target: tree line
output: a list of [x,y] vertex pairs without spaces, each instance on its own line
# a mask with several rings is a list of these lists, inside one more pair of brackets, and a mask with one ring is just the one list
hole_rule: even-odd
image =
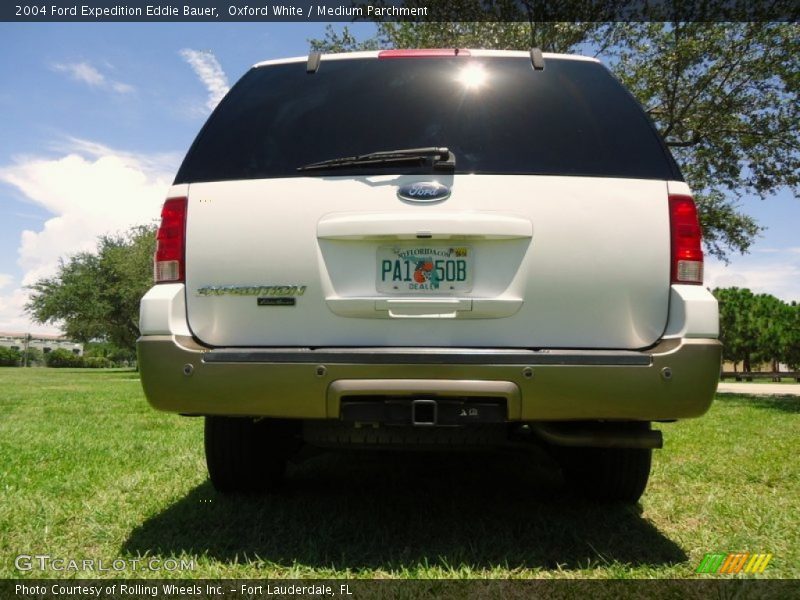
[[[59,326],[67,338],[85,344],[84,357],[56,350],[45,355],[35,355],[27,363],[63,367],[90,367],[123,366],[135,364],[135,342],[139,335],[139,301],[152,284],[153,270],[152,261],[155,248],[155,225],[135,226],[122,234],[100,236],[95,252],[82,252],[61,260],[56,275],[41,279],[30,287],[31,297],[25,308],[36,322]],[[6,357],[6,361],[20,364],[23,356]]]
[[64,367],[81,368],[94,368],[127,367],[135,364],[135,350],[119,348],[107,342],[94,341],[86,344],[83,355],[77,355],[69,350],[61,348],[46,353],[37,348],[18,349],[9,347],[0,347],[0,366],[44,366],[58,368]]
[[720,319],[720,338],[723,343],[723,359],[733,362],[735,372],[741,363],[742,372],[750,372],[755,366],[767,363],[771,371],[778,371],[781,363],[787,365],[793,371],[800,370],[800,305],[795,301],[787,303],[769,294],[755,294],[747,288],[730,287],[718,288],[712,290],[719,303]]

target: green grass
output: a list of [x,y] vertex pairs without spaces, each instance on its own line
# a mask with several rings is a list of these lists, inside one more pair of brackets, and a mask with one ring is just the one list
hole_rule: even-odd
[[771,383],[794,384],[800,383],[795,378],[785,377],[780,378],[780,381],[774,381],[770,378],[755,378],[751,381],[738,381],[734,378],[729,377],[720,381],[726,383],[751,383],[758,384]]
[[667,447],[655,453],[652,481],[639,507],[601,507],[560,496],[558,471],[525,453],[438,456],[324,454],[291,468],[288,488],[278,496],[226,498],[216,495],[206,480],[202,446],[202,421],[152,411],[145,401],[135,372],[2,368],[0,374],[0,577],[110,577],[115,573],[16,571],[13,558],[20,554],[43,554],[63,558],[111,560],[144,556],[195,560],[195,570],[179,572],[123,572],[123,576],[222,577],[540,577],[574,578],[591,577],[692,577],[705,552],[771,552],[775,556],[762,577],[800,577],[800,399],[721,395],[705,418],[662,426]]

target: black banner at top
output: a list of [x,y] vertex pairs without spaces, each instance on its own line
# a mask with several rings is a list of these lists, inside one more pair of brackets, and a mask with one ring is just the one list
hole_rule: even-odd
[[541,22],[564,21],[572,22],[637,21],[775,21],[796,22],[800,13],[800,3],[796,0],[221,0],[17,0],[0,5],[0,21],[37,22],[302,22],[404,21],[419,22],[486,21],[504,22],[527,21]]

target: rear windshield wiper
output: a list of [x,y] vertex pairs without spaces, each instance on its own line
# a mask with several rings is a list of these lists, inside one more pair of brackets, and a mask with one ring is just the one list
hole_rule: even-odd
[[298,171],[306,171],[368,166],[382,166],[412,163],[412,166],[429,166],[437,170],[453,170],[455,166],[455,157],[447,147],[424,147],[417,148],[380,151],[354,156],[337,158],[308,164],[297,168]]

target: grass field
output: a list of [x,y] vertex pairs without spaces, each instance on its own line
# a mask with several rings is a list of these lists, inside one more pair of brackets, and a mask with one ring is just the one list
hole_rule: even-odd
[[[666,449],[656,452],[650,486],[638,508],[600,507],[558,495],[559,473],[526,454],[499,453],[489,456],[387,456],[340,454],[321,455],[291,468],[288,488],[278,496],[227,498],[217,496],[207,482],[202,449],[202,421],[154,412],[145,401],[135,372],[1,368],[0,377],[0,577],[166,577],[568,577],[692,577],[705,552],[769,552],[775,556],[761,577],[800,578],[800,398],[764,398],[722,395],[703,419],[662,426]],[[21,554],[46,554],[55,558],[112,560],[145,556],[194,560],[194,570],[167,572],[61,572],[15,569],[14,557]]]
[[722,380],[726,383],[749,383],[758,384],[773,383],[792,384],[796,384],[800,382],[793,378],[783,377],[778,381],[774,381],[770,378],[753,378],[752,381],[738,381],[734,378],[729,378]]

